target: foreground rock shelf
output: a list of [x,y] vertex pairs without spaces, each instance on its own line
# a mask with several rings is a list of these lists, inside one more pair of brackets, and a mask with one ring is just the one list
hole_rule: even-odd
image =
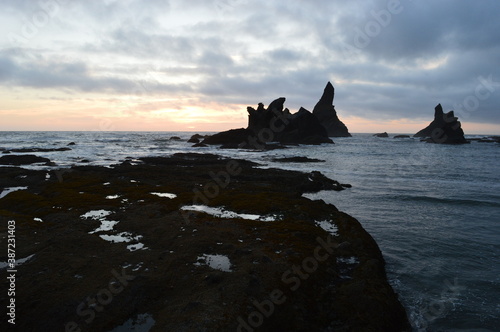
[[[13,219],[16,223],[16,258],[24,258],[17,267],[16,328],[25,331],[94,331],[111,331],[120,326],[140,325],[147,331],[410,331],[405,312],[387,281],[381,252],[373,239],[355,219],[322,201],[313,201],[303,197],[303,193],[324,190],[344,190],[346,186],[325,177],[319,172],[304,173],[274,169],[260,169],[248,161],[224,159],[215,155],[179,154],[168,158],[144,158],[111,167],[80,166],[63,172],[30,171],[15,167],[2,168],[1,182],[27,189],[10,192],[0,200],[0,220],[3,226]],[[8,292],[1,292],[0,299],[5,306]],[[0,261],[7,261],[4,250]],[[8,289],[5,278],[1,287]]]

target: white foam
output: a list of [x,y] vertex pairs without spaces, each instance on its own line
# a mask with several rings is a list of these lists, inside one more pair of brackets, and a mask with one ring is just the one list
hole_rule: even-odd
[[206,213],[216,217],[227,219],[236,218],[251,220],[257,220],[267,222],[276,220],[276,216],[264,216],[253,214],[239,214],[235,212],[226,210],[222,209],[224,208],[219,208],[211,207],[203,205],[192,205],[186,206],[181,207],[181,210],[193,211]]
[[28,189],[28,187],[8,187],[10,188],[5,188],[0,194],[0,198],[2,198],[6,196],[8,194],[15,191],[24,190]]
[[34,218],[33,220],[35,221],[42,222],[44,221],[40,218]]
[[204,262],[197,262],[193,264],[197,266],[206,265],[207,265],[212,268],[218,270],[225,272],[232,272],[231,268],[231,264],[229,259],[227,256],[221,255],[213,255],[203,254],[203,256],[198,257],[197,260],[200,261],[200,260]]
[[120,195],[110,195],[106,196],[106,199],[116,199],[120,197]]
[[162,193],[156,192],[152,192],[149,194],[155,195],[161,197],[170,198],[168,199],[173,199],[177,197],[177,195],[172,193]]
[[338,234],[338,230],[337,226],[330,221],[326,220],[322,221],[315,221],[315,224],[323,229],[327,232],[333,235],[337,236]]

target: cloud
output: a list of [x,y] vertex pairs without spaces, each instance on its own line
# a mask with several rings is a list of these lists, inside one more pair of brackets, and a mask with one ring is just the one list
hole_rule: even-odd
[[[500,22],[496,17],[500,10],[500,2],[493,0],[474,2],[463,0],[421,1],[399,0],[365,0],[349,2],[312,0],[278,1],[215,0],[211,1],[148,1],[147,5],[139,0],[115,1],[72,1],[44,0],[40,2],[0,0],[3,9],[0,15],[0,27],[23,38],[23,27],[35,23],[33,15],[45,9],[48,2],[60,5],[47,23],[37,27],[36,33],[19,44],[5,38],[0,41],[0,86],[40,90],[59,89],[77,94],[103,94],[119,98],[135,95],[166,98],[180,105],[186,101],[224,105],[268,103],[281,96],[287,97],[287,105],[293,112],[302,106],[312,110],[327,81],[334,83],[337,92],[335,102],[341,116],[354,116],[369,119],[431,119],[435,105],[441,102],[446,109],[459,109],[458,113],[465,121],[500,124],[500,73]],[[487,88],[482,87],[482,82],[490,76],[493,83]],[[477,97],[477,90],[484,93]]]

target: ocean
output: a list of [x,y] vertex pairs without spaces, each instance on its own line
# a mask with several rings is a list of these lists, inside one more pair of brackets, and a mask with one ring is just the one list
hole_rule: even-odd
[[[335,143],[316,146],[299,146],[263,152],[218,149],[217,147],[194,148],[186,140],[194,133],[186,132],[0,132],[0,150],[19,148],[61,148],[74,141],[70,151],[38,152],[33,154],[49,158],[60,167],[69,167],[73,165],[96,165],[109,166],[124,160],[144,156],[164,156],[179,152],[215,153],[225,156],[251,160],[261,164],[263,168],[274,167],[308,172],[317,170],[342,183],[352,184],[352,188],[339,192],[328,191],[305,195],[312,199],[322,199],[359,220],[363,226],[376,240],[385,258],[388,278],[406,309],[414,331],[500,331],[500,144],[475,142],[460,146],[427,144],[413,138],[382,138],[366,134],[355,134],[350,138],[334,138]],[[291,163],[273,162],[274,157],[304,156],[326,161],[315,163]],[[50,170],[53,166],[29,166],[25,168],[44,168]],[[181,140],[170,139],[177,135]]]

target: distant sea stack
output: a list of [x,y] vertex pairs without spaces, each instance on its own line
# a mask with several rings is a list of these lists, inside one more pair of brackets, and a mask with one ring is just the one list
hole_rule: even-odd
[[441,104],[438,104],[435,108],[434,120],[425,128],[416,133],[413,137],[420,137],[427,138],[427,142],[431,143],[448,144],[463,144],[470,143],[464,138],[464,133],[461,127],[461,124],[455,116],[453,111],[449,111],[448,113],[444,113]]
[[311,144],[334,143],[329,137],[326,130],[312,113],[302,107],[297,113],[291,114],[289,110],[284,108],[285,97],[281,97],[273,101],[266,109],[261,102],[255,110],[253,107],[247,107],[248,117],[248,127],[221,132],[207,138],[202,142],[205,144],[222,144],[222,147],[229,148],[267,149],[277,147],[267,143],[278,142],[282,144]]
[[333,104],[334,94],[334,88],[332,84],[328,82],[324,90],[324,92],[321,98],[315,106],[313,110],[313,114],[315,115],[326,130],[329,137],[351,137],[351,135],[348,131],[348,129],[342,121],[338,117],[335,108]]

